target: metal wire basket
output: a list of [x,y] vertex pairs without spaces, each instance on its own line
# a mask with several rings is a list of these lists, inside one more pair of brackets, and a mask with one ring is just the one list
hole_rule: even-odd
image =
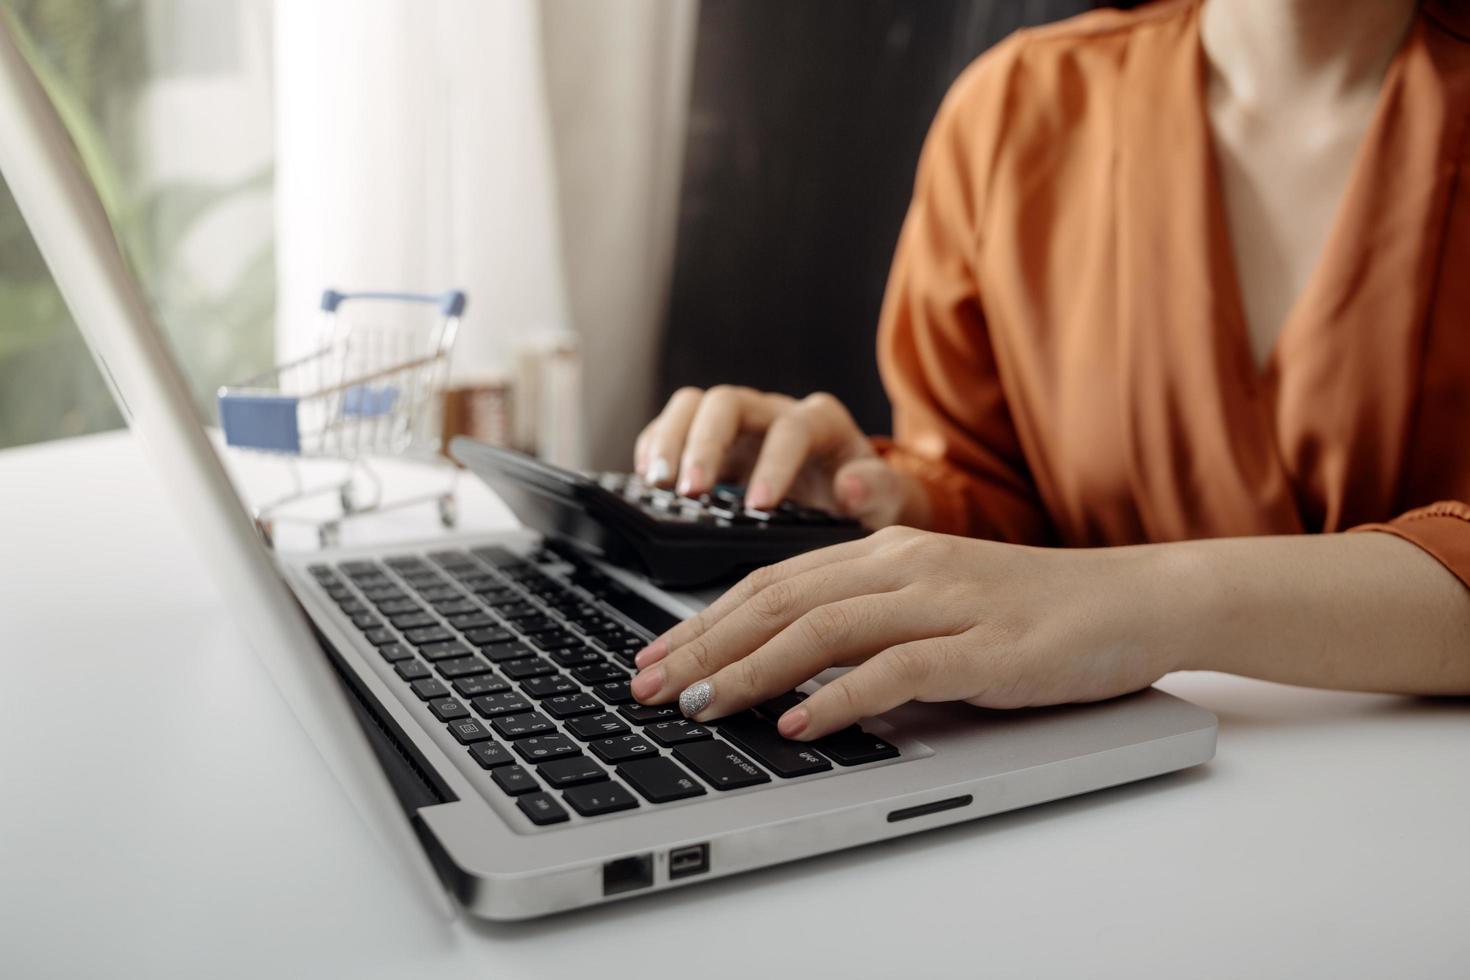
[[[431,502],[437,505],[440,521],[451,528],[457,519],[454,491],[456,469],[442,459],[438,422],[449,371],[449,361],[467,298],[459,289],[436,294],[385,292],[342,292],[328,289],[321,298],[321,346],[312,353],[218,391],[218,412],[228,447],[278,456],[288,461],[293,490],[254,509],[255,524],[267,543],[272,543],[278,521],[314,525],[321,546],[337,544],[342,522],[350,517]],[[415,457],[446,462],[447,488],[441,492],[386,499],[382,480],[369,463],[371,457]],[[339,309],[347,302],[432,305],[439,315],[426,323],[415,317],[385,325],[374,325],[339,316]],[[348,464],[339,478],[317,486],[306,486],[294,461],[304,458],[336,459]],[[325,519],[310,519],[281,511],[300,500],[335,493],[341,513]],[[355,487],[365,481],[371,492],[359,500]]]

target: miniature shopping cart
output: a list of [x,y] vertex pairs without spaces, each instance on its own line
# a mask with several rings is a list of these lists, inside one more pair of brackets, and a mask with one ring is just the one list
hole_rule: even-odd
[[[436,503],[441,523],[452,528],[457,518],[454,493],[455,469],[442,457],[439,423],[452,349],[467,299],[461,290],[430,294],[324,291],[321,302],[321,346],[310,354],[218,392],[218,410],[227,446],[279,456],[287,460],[293,490],[256,508],[255,524],[267,543],[272,543],[278,521],[314,525],[322,548],[338,543],[342,521],[355,516],[426,503]],[[382,480],[369,463],[371,457],[416,457],[445,463],[447,487],[439,492],[386,499]],[[338,314],[347,302],[414,304],[437,307],[437,317],[404,317],[388,325],[375,325]],[[322,485],[307,486],[295,461],[305,458],[333,459],[346,464],[340,476]],[[288,505],[323,495],[335,495],[341,512],[323,520],[283,511]],[[358,497],[359,480],[370,488],[366,497]]]

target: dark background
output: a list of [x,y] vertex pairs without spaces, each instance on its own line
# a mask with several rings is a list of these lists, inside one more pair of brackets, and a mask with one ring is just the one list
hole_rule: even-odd
[[880,385],[875,360],[875,333],[882,294],[924,134],[949,84],[972,59],[1018,27],[1059,19],[1098,5],[1084,0],[704,0],[700,7],[675,259],[659,376],[661,402],[679,385],[740,384],[797,395],[825,389],[841,398],[867,432],[889,432],[889,405]]

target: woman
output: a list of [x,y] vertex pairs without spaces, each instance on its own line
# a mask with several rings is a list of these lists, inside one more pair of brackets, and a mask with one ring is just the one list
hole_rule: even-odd
[[1107,10],[1015,36],[974,63],[947,96],[926,143],[881,316],[879,358],[895,411],[895,439],[869,440],[830,395],[799,400],[737,388],[679,391],[638,440],[635,464],[644,475],[697,494],[723,475],[745,480],[757,508],[789,495],[854,514],[878,534],[766,568],[640,653],[632,692],[646,704],[674,701],[698,721],[726,715],[790,689],[831,665],[856,666],[779,719],[783,735],[810,740],[907,701],[964,700],[994,709],[1106,698],[1143,688],[1174,669],[1213,669],[1299,685],[1425,694],[1470,693],[1470,260],[1470,185],[1464,181],[1470,102],[1470,16],[1456,7],[1399,0],[1165,0],[1126,14]]

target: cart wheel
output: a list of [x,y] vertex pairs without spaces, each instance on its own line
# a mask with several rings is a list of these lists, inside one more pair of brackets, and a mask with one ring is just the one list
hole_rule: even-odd
[[441,524],[446,528],[454,528],[457,522],[457,507],[455,498],[451,496],[443,496],[438,499],[438,511]]
[[340,535],[340,524],[336,521],[329,521],[321,524],[318,529],[319,544],[323,549],[333,547],[339,543]]
[[353,488],[351,483],[346,483],[339,490],[339,500],[343,514],[350,514],[354,513],[356,509]]
[[255,521],[255,526],[258,533],[268,549],[273,547],[273,525],[271,521],[258,517]]

